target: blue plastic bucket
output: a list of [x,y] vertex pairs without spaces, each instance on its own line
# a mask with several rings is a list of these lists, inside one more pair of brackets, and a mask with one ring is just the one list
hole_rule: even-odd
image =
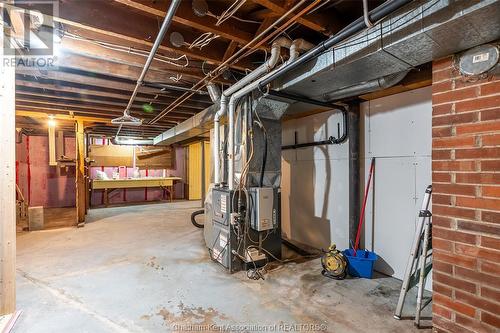
[[374,252],[363,250],[356,250],[356,256],[354,256],[354,249],[347,249],[343,251],[343,253],[347,259],[348,263],[348,272],[350,276],[356,277],[367,278],[371,279],[373,274],[373,268],[374,264],[378,257]]

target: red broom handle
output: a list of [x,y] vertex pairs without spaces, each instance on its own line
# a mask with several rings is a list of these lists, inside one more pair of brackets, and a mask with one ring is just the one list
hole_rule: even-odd
[[372,176],[374,169],[375,162],[375,158],[372,158],[371,163],[369,174],[368,182],[365,191],[362,209],[361,214],[359,220],[356,238],[354,248],[354,256],[356,256],[356,252],[358,249],[361,231],[361,229],[364,219],[366,204]]

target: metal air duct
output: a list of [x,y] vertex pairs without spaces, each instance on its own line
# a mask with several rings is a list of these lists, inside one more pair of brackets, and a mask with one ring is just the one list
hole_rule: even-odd
[[[302,63],[274,81],[274,88],[280,92],[304,96],[318,100],[338,99],[346,96],[348,88],[350,96],[355,96],[355,86],[366,84],[361,93],[366,93],[368,88],[387,87],[390,81],[396,84],[396,77],[412,68],[436,59],[496,40],[500,39],[500,0],[466,1],[440,0],[426,1],[416,1],[381,20],[377,17],[370,16],[370,20],[376,24],[372,28],[362,31],[356,35],[341,41],[338,45],[321,53],[317,58],[301,61],[302,56],[292,63]],[[209,131],[215,108],[210,107],[202,111],[202,115],[198,115],[159,135],[154,141],[158,144],[170,144]],[[365,26],[364,17],[355,21]]]
[[110,140],[112,144],[117,145],[124,145],[145,146],[149,146],[154,144],[154,143],[153,139],[132,139],[128,138],[124,139],[116,136]]
[[371,92],[379,90],[388,88],[397,84],[407,75],[408,71],[403,71],[403,72],[392,74],[379,78],[367,82],[361,83],[356,85],[343,88],[337,90],[323,95],[323,99],[329,101],[334,101],[339,100],[350,97],[357,96]]
[[221,98],[221,91],[218,85],[212,82],[208,82],[206,87],[211,100],[215,103]]

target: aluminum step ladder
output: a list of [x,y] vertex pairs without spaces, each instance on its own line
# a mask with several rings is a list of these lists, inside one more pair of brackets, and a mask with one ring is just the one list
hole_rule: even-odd
[[420,212],[410,256],[407,264],[398,302],[394,316],[394,318],[400,320],[403,307],[406,296],[409,290],[416,285],[418,286],[417,295],[417,300],[415,318],[414,325],[420,327],[421,310],[430,303],[431,299],[422,304],[426,278],[432,267],[432,263],[429,257],[432,255],[431,230],[432,224],[431,220],[432,214],[428,209],[432,192],[432,184],[426,188]]

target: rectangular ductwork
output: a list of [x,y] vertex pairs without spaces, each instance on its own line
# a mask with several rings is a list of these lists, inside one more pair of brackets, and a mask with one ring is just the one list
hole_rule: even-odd
[[500,2],[496,0],[470,1],[435,0],[433,1],[416,1],[391,15],[369,29],[331,49],[302,67],[280,78],[279,82],[275,82],[275,89],[297,94],[324,101],[334,100],[328,96],[333,95],[335,91],[378,79],[389,75],[406,71],[425,63],[478,45],[500,39]]
[[[379,89],[384,87],[380,79],[384,80],[397,73],[404,73],[417,66],[450,54],[456,53],[472,47],[500,39],[500,0],[467,1],[445,0],[418,0],[382,20],[370,28],[327,51],[315,59],[280,78],[274,85],[275,90],[301,95],[317,100],[330,101],[338,98],[337,90],[349,88],[354,92],[357,85],[373,82],[379,84]],[[213,117],[218,107],[214,105],[155,138],[155,144],[170,144],[198,136],[210,130]],[[294,105],[285,112],[293,112]]]
[[172,128],[155,137],[153,141],[155,145],[170,145],[174,143],[186,140],[203,134],[209,132],[213,124],[213,117],[219,108],[218,104],[214,104],[195,115]]

